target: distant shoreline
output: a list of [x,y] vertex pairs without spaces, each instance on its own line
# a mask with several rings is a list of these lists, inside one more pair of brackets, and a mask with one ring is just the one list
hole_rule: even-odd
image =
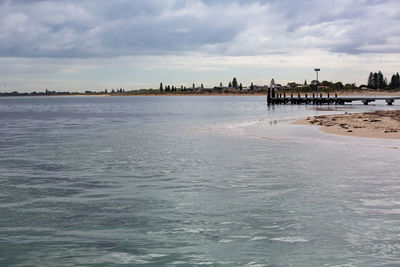
[[[265,96],[268,94],[265,92],[226,92],[202,92],[180,93],[148,93],[150,94],[142,93],[124,93],[98,94],[95,93],[91,94],[77,94],[73,93],[69,94],[58,93],[52,94],[39,94],[21,93],[17,95],[0,95],[0,97],[63,97],[90,96],[108,97],[119,96],[125,96],[129,97],[140,96]],[[328,93],[333,96],[336,92],[338,96],[400,96],[400,91],[378,90],[347,90],[343,91],[318,92],[324,95]],[[307,94],[310,96],[316,92],[300,92],[290,91],[286,91],[276,91],[277,94],[284,93],[288,96],[292,93],[295,97],[300,93],[301,97]]]

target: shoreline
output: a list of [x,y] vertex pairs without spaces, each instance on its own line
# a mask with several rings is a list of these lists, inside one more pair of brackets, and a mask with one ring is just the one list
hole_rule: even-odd
[[[220,92],[194,92],[192,93],[152,93],[148,94],[144,93],[126,93],[106,94],[102,93],[94,94],[52,94],[22,95],[25,93],[21,93],[20,95],[0,95],[0,97],[47,97],[88,96],[103,96],[101,97],[126,96],[130,97],[139,96],[267,96],[267,92]],[[389,91],[367,90],[353,90],[349,91],[345,91],[329,92],[332,97],[336,92],[340,97],[347,96],[387,96],[389,97],[400,96],[400,91]],[[302,97],[304,97],[306,93],[309,96],[316,92],[305,92],[283,91],[278,91],[275,93],[285,93],[289,95],[293,93],[296,97],[299,92]],[[322,93],[325,97],[328,92],[323,91]]]
[[265,93],[204,93],[182,94],[178,93],[176,94],[167,93],[163,94],[64,94],[44,95],[46,94],[40,95],[14,95],[0,96],[0,98],[17,97],[135,97],[139,96],[141,97],[146,96],[146,97],[169,96],[267,96],[267,94]]
[[380,111],[360,113],[350,113],[331,115],[324,115],[305,118],[293,122],[293,124],[300,125],[318,126],[320,131],[329,134],[354,137],[382,139],[400,139],[400,110],[385,111],[381,110]]

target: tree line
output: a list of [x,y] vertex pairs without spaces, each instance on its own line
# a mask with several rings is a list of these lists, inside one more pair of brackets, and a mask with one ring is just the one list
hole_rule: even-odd
[[400,88],[400,78],[399,73],[393,74],[390,83],[388,83],[387,79],[386,79],[381,71],[379,71],[374,73],[372,72],[370,73],[368,78],[367,87],[373,89],[395,89]]
[[[170,92],[174,92],[181,91],[181,92],[192,91],[199,89],[204,90],[204,86],[202,82],[200,86],[201,87],[196,87],[195,83],[192,84],[192,87],[187,88],[187,87],[182,85],[179,87],[177,87],[173,85],[163,85],[163,83],[160,83],[159,90],[161,93],[166,92],[166,93]],[[235,76],[231,82],[230,80],[227,87],[230,88],[234,88],[239,90],[243,90],[243,86],[242,83],[238,83],[238,82]],[[219,86],[220,88],[224,87],[222,81]],[[250,88],[250,89],[254,88],[254,86],[252,82]],[[219,87],[215,86],[214,89],[218,88]]]
[[[222,81],[219,85],[212,88],[204,88],[203,83],[196,87],[194,82],[191,87],[182,86],[178,87],[171,85],[164,85],[161,82],[158,89],[143,89],[126,91],[123,88],[99,91],[71,92],[66,91],[62,92],[51,91],[47,89],[42,92],[20,93],[18,91],[8,92],[0,92],[0,96],[35,96],[58,95],[100,95],[104,94],[109,95],[153,95],[167,93],[181,93],[185,94],[195,92],[199,93],[203,92],[208,93],[221,93],[225,92],[230,93],[243,93],[248,92],[252,93],[257,92],[266,92],[267,86],[255,86],[252,82],[248,88],[239,83],[235,76],[232,80],[227,83],[227,86],[223,86]],[[395,90],[400,90],[400,76],[398,72],[392,75],[390,82],[386,79],[381,71],[373,73],[374,72],[369,73],[367,84],[358,86],[354,83],[350,84],[344,84],[341,82],[332,82],[326,81],[318,82],[318,85],[321,91],[329,91],[352,90],[363,89],[367,88],[372,89],[380,89],[384,90],[388,89]],[[302,92],[315,91],[317,85],[317,81],[313,80],[309,85],[306,80],[302,85],[296,82],[290,82],[285,86],[275,83],[274,79],[272,79],[270,86],[273,84],[277,90],[282,89],[295,92],[295,91]]]

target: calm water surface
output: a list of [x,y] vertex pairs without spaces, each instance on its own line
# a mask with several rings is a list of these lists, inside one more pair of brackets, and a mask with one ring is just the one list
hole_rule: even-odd
[[[366,111],[389,108],[382,103],[366,107],[358,104],[318,111],[311,106],[278,106],[267,108],[264,97],[58,97],[0,98],[0,266],[106,266],[123,265],[164,266],[216,265],[238,266],[400,266],[400,141],[367,139],[326,135],[311,127],[290,124],[294,119],[312,115]],[[397,104],[390,109],[399,109]]]

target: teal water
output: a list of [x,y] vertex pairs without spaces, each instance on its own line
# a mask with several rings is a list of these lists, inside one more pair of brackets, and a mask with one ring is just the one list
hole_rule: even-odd
[[312,115],[390,109],[399,109],[399,104],[389,108],[382,103],[365,107],[357,104],[325,110],[316,110],[311,106],[265,106],[265,97],[60,97],[0,98],[0,266],[115,266],[119,265],[168,266],[210,265],[215,266],[396,266],[400,264],[400,141],[367,139],[326,135],[311,127],[290,124],[294,119]]

